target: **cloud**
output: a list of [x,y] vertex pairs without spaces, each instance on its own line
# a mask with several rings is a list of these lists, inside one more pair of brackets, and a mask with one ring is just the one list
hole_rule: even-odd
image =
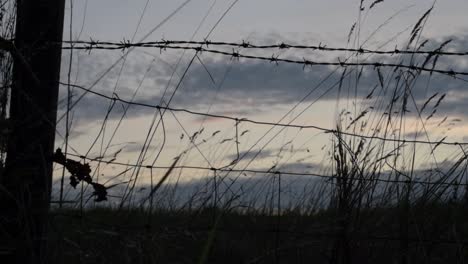
[[[255,160],[260,160],[276,156],[278,154],[272,150],[262,150],[259,154],[258,151],[242,152],[239,153],[239,156],[243,158],[243,160],[249,160],[255,157]],[[237,154],[232,154],[225,157],[228,160],[236,160],[237,158]]]
[[[124,149],[125,149],[126,152],[135,153],[139,153],[142,151],[143,147],[143,145],[139,144],[127,144]],[[161,146],[148,145],[150,146],[145,146],[145,149],[150,153],[155,151],[159,149],[160,147]]]
[[[373,106],[375,111],[386,112],[385,107],[377,108],[379,104],[383,106],[389,105],[394,93],[399,100],[395,105],[401,106],[405,91],[409,90],[420,108],[426,99],[435,93],[446,94],[445,103],[440,104],[437,110],[437,115],[465,115],[465,106],[468,93],[465,82],[444,75],[422,73],[410,86],[406,87],[404,78],[398,79],[399,71],[395,72],[393,68],[381,68],[365,67],[357,85],[356,80],[360,68],[349,67],[344,76],[344,69],[321,66],[304,67],[300,65],[282,63],[278,64],[253,60],[233,60],[226,57],[212,56],[208,54],[199,54],[200,60],[195,60],[180,86],[178,81],[185,68],[180,66],[170,83],[174,58],[174,53],[162,54],[160,59],[155,59],[143,53],[134,51],[125,61],[125,67],[120,72],[120,63],[111,71],[93,89],[111,96],[118,80],[119,84],[116,90],[120,97],[130,100],[135,90],[139,89],[134,101],[151,104],[159,104],[163,95],[166,102],[171,100],[171,106],[185,108],[206,110],[210,106],[214,112],[241,112],[245,116],[262,111],[268,111],[282,105],[294,104],[300,101],[311,102],[318,100],[334,101],[338,98],[345,100],[355,96],[363,100],[363,106]],[[78,83],[90,84],[122,54],[94,51],[89,55],[81,52],[79,72],[73,74],[78,76]],[[106,115],[109,105],[109,101],[93,95],[86,95],[77,107],[76,117],[86,120],[103,119]],[[468,71],[468,62],[465,57],[443,56],[438,59],[438,67],[445,69],[452,69],[460,71]],[[402,62],[409,65],[412,61],[420,64],[426,57],[420,56],[413,58],[407,55],[401,56],[373,56],[367,61]],[[445,49],[450,50],[464,50],[468,45],[468,35],[452,36],[453,40]],[[152,114],[154,109],[132,106],[125,116],[130,117]],[[120,118],[124,111],[124,105],[117,102],[108,118]],[[446,39],[430,40],[424,49],[432,50],[440,46]],[[410,100],[407,109],[416,112]],[[410,79],[410,74],[403,72],[403,77]],[[186,65],[188,56],[182,60],[182,65]],[[67,79],[65,70],[62,74],[62,80]],[[298,55],[290,52],[283,57]],[[64,53],[64,66],[68,56]],[[62,88],[61,99],[66,94]],[[171,99],[170,95],[175,91],[175,96]],[[245,51],[255,55],[255,51]],[[309,58],[317,53],[309,53]],[[59,110],[64,111],[64,103]],[[76,90],[77,95],[83,92]],[[337,60],[331,57],[327,59]]]

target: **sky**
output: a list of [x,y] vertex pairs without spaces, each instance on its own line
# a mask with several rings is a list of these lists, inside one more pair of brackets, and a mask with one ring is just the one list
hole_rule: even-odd
[[[404,103],[391,92],[398,84],[396,73],[391,69],[348,67],[312,66],[266,62],[202,53],[192,61],[195,52],[136,48],[129,52],[92,50],[63,51],[61,80],[85,87],[110,96],[116,94],[121,98],[154,105],[170,101],[171,107],[218,115],[275,123],[279,122],[333,129],[339,125],[348,132],[368,135],[386,133],[387,137],[432,141],[468,141],[465,105],[468,97],[465,81],[442,75],[419,74],[416,78],[408,73],[401,73],[411,90],[411,96],[404,116],[397,113],[389,128],[385,126],[385,115],[392,111],[387,108],[391,101]],[[360,11],[360,0],[347,1],[331,0],[299,0],[211,1],[205,0],[179,1],[133,0],[68,1],[67,2],[63,40],[81,40],[113,41],[204,40],[262,44],[282,43],[385,50],[404,49],[411,37],[411,31],[422,16],[434,4],[433,9],[415,41],[417,46],[427,40],[426,49],[435,49],[451,38],[444,51],[468,51],[468,23],[466,19],[467,0],[446,0],[382,1],[369,8],[374,1],[364,0]],[[329,175],[334,173],[330,154],[336,141],[335,135],[315,129],[275,127],[215,118],[206,118],[181,112],[165,111],[162,121],[157,109],[134,106],[129,107],[86,93],[71,111],[69,153],[125,163],[163,166],[170,166],[176,156],[180,156],[179,165],[239,169],[274,169]],[[338,61],[349,57],[352,62],[423,62],[425,57],[371,55],[353,56],[349,53],[327,52],[307,50],[238,50],[241,54],[318,61]],[[452,161],[462,153],[459,147],[438,146],[437,150],[425,145],[408,145],[399,163],[403,171],[411,165],[411,151],[417,153],[414,159],[418,168],[433,168]],[[138,174],[140,184],[147,184],[152,174],[148,169],[126,171],[125,165],[91,163],[95,176],[113,183],[133,180]],[[467,57],[440,57],[436,68],[448,70],[468,71]],[[171,177],[170,182],[198,180],[213,176],[211,171],[179,170],[179,177]],[[67,87],[61,86],[58,117],[63,116],[66,109]],[[61,119],[58,125],[57,146],[64,148],[65,119]],[[396,144],[382,145],[381,153],[390,153]],[[74,88],[72,102],[80,97],[84,91]],[[350,146],[359,145],[359,139],[347,137]],[[231,47],[218,47],[224,51],[235,52]],[[366,142],[370,148],[377,142]],[[157,175],[161,176],[164,170],[158,170]],[[62,175],[57,169],[56,179]],[[426,103],[425,111],[418,113]],[[169,15],[182,5],[173,16]]]

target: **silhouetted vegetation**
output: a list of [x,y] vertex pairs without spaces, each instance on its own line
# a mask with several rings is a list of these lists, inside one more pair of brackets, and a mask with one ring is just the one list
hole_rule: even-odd
[[[399,13],[394,14],[365,39],[359,34],[369,11],[385,6],[383,0],[367,2],[360,0],[358,21],[350,26],[346,47],[334,48],[325,45],[287,44],[256,45],[244,41],[238,43],[201,41],[122,42],[76,41],[52,42],[49,47],[64,45],[63,49],[124,51],[124,59],[133,48],[192,51],[194,55],[179,84],[196,58],[214,84],[215,80],[201,58],[202,54],[228,56],[231,61],[245,59],[277,64],[284,63],[302,66],[304,71],[310,67],[326,67],[330,73],[298,99],[287,113],[276,122],[259,121],[238,117],[173,108],[169,105],[179,85],[167,101],[163,98],[158,105],[135,101],[136,90],[131,99],[125,99],[116,93],[108,95],[71,83],[68,75],[67,95],[65,148],[58,148],[43,160],[52,162],[62,171],[62,179],[53,183],[54,188],[60,188],[60,194],[54,196],[49,213],[47,237],[47,263],[319,263],[340,264],[363,263],[466,263],[468,258],[468,166],[467,143],[449,141],[448,132],[462,121],[459,117],[439,116],[450,95],[442,91],[429,93],[427,87],[437,77],[443,82],[460,81],[459,75],[468,75],[460,69],[446,68],[450,57],[468,55],[462,51],[446,51],[452,40],[424,40],[422,32],[435,7],[424,10],[409,29],[380,41],[376,49],[364,49],[365,44]],[[68,149],[69,115],[73,107],[71,88],[80,89],[82,93],[75,103],[88,93],[109,102],[109,107],[97,136],[86,154],[73,153]],[[154,117],[137,161],[133,164],[121,162],[119,158],[124,148],[108,153],[112,140],[130,106],[154,109]],[[8,136],[8,102],[12,76],[12,59],[8,51],[0,50],[0,180]],[[336,91],[334,128],[294,124],[297,118],[331,91]],[[298,134],[305,131],[317,130],[328,139],[320,150],[321,162],[312,168],[305,158],[290,162],[299,149],[308,155],[311,151],[305,143],[298,148],[293,146]],[[180,137],[178,153],[167,167],[155,165],[166,144],[166,130],[163,115],[171,112],[183,131]],[[266,56],[260,53],[271,49],[339,53],[333,60],[319,62],[293,55],[283,58],[278,55]],[[249,169],[252,164],[278,135],[285,135],[279,149],[266,154],[274,157],[274,163],[267,169]],[[12,40],[14,15],[6,16],[7,0],[0,0],[0,16],[2,40]],[[255,129],[239,128],[245,123],[270,127],[248,150],[240,149],[240,139],[254,134]],[[173,112],[205,118],[198,129],[189,134]],[[109,116],[117,104],[122,104],[121,118],[106,145],[104,136]],[[152,164],[147,162],[147,154],[159,125],[162,129],[161,141]],[[221,119],[233,123],[210,132],[203,126],[206,118]],[[188,155],[189,151],[198,151],[209,166],[189,166]],[[206,176],[188,183],[180,180],[183,171],[206,171]],[[120,172],[111,178],[99,178],[101,169],[108,165],[116,166]],[[407,36],[402,49],[384,50],[388,43],[392,43],[405,32]],[[228,165],[215,167],[199,149],[206,146],[204,150]],[[326,88],[311,102],[305,100],[323,83]],[[102,135],[100,156],[89,155]],[[136,180],[144,173],[149,174],[147,182]],[[296,107],[302,103],[306,109],[298,114]],[[234,155],[227,155],[221,150],[232,148]],[[258,51],[248,55],[241,53],[242,49]],[[164,171],[156,179],[152,170]],[[421,84],[427,88],[424,93],[418,90]],[[289,170],[294,165],[303,171]]]

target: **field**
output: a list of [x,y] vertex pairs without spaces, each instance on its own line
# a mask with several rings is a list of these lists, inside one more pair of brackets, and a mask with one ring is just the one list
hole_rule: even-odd
[[55,210],[52,214],[50,230],[50,251],[51,263],[218,263],[397,263],[406,258],[409,263],[465,263],[468,256],[468,217],[466,204],[449,203],[445,204],[428,204],[412,207],[406,231],[401,229],[401,208],[382,208],[366,209],[348,216],[349,220],[341,221],[337,213],[330,210],[319,211],[309,215],[287,212],[281,215],[247,214],[214,210],[172,212],[166,211],[156,211],[151,215],[139,210],[92,209],[81,213],[75,210]]

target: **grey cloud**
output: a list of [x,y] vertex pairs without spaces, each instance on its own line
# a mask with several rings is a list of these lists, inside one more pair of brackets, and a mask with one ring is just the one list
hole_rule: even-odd
[[[242,152],[240,152],[238,156],[243,157],[244,160],[249,160],[255,157],[255,160],[260,160],[276,156],[276,153],[272,150],[262,150],[259,154],[258,151]],[[237,154],[231,154],[233,155],[229,155],[225,158],[228,160],[236,160],[237,158]]]
[[[141,152],[143,147],[141,144],[129,144],[131,145],[126,145],[124,149],[125,149],[126,152]],[[159,146],[149,145],[150,146],[146,146],[146,148],[149,152],[150,153],[160,148]]]
[[[317,100],[336,100],[338,91],[342,99],[354,95],[354,81],[357,73],[351,73],[349,78],[344,79],[340,90],[339,83],[344,69],[339,69],[332,74],[334,68],[317,66],[303,68],[303,66],[283,63],[278,64],[248,60],[238,61],[201,54],[203,65],[195,61],[171,102],[171,106],[195,109],[206,109],[210,104],[220,112],[223,107],[227,110],[242,111],[246,115],[281,105],[296,103],[313,90],[315,91],[303,101],[310,102]],[[142,103],[158,104],[171,74],[171,68],[165,63],[154,63],[146,75],[147,67],[153,59],[142,53],[134,53],[126,59],[126,66],[119,77],[120,66],[116,67],[94,88],[111,96],[116,81],[120,77],[120,84],[117,91],[122,98],[129,99],[145,74],[145,79],[135,100]],[[447,76],[422,73],[410,91],[420,107],[424,101],[436,91],[440,94],[447,93],[446,101],[450,100],[449,104],[444,103],[439,106],[436,114],[445,115],[465,115],[465,98],[468,98],[466,83]],[[357,92],[358,98],[365,98],[373,91],[372,98],[364,101],[364,105],[375,106],[382,100],[388,104],[397,81],[393,69],[383,68],[379,72],[371,67],[366,67],[359,82]],[[89,55],[81,55],[80,82],[88,83],[113,62],[118,56],[102,52]],[[84,119],[101,119],[105,116],[109,102],[92,95],[87,95],[78,106],[76,115]],[[454,57],[440,57],[438,65],[445,69],[468,70],[468,65],[465,58],[457,58],[458,67],[453,67],[451,62]],[[468,36],[455,36],[453,42],[448,45],[446,49],[464,50],[468,45]],[[154,113],[154,110],[141,107],[131,107],[127,115],[129,117]],[[374,56],[370,61],[403,61],[409,64],[410,56],[390,57]],[[109,118],[119,118],[123,112],[123,105],[117,105]],[[428,41],[426,49],[430,50],[438,47],[444,40]],[[178,78],[177,76],[169,87],[167,94],[171,94],[175,88]],[[384,78],[386,91],[380,87],[380,76]],[[398,93],[402,94],[405,89],[399,89]],[[385,111],[384,107],[374,111]],[[177,73],[181,76],[182,66]],[[222,81],[227,70],[227,78]],[[422,62],[424,57],[415,60]],[[214,85],[211,76],[216,81]],[[65,79],[64,72],[61,79]],[[353,69],[349,68],[348,73]]]

